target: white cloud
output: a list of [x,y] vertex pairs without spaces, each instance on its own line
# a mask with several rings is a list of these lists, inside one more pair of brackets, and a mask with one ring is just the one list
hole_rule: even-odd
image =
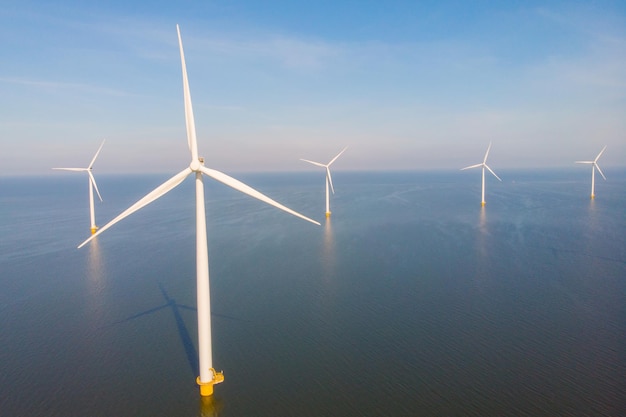
[[277,35],[267,35],[261,38],[249,39],[237,39],[215,36],[208,34],[203,42],[196,39],[194,46],[203,49],[208,53],[217,54],[233,58],[247,60],[268,59],[288,68],[314,70],[323,68],[333,59],[342,54],[342,49],[340,45],[319,41],[310,41],[297,38]]
[[69,90],[73,92],[78,92],[84,94],[95,94],[121,97],[133,95],[125,91],[78,83],[72,83],[52,81],[46,81],[22,78],[4,77],[0,77],[0,83],[18,85],[32,87],[48,91]]

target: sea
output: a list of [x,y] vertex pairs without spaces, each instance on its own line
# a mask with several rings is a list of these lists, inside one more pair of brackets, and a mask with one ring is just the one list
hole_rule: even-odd
[[[323,172],[230,174],[292,209],[321,222],[321,227],[308,223],[211,180],[205,179],[212,313],[213,365],[226,376],[211,398],[201,398],[195,380],[198,373],[195,262],[195,191],[192,179],[115,225],[80,250],[76,246],[90,236],[87,175],[54,172],[42,177],[0,177],[0,416],[273,416],[533,416],[626,416],[626,169],[605,169],[606,181],[596,177],[596,199],[590,199],[590,171],[576,167],[571,169],[499,171],[502,182],[487,176],[486,206],[480,207],[480,171],[333,172],[332,216],[326,220]],[[104,202],[96,201],[96,220],[102,226],[172,175],[99,175],[95,173]]]

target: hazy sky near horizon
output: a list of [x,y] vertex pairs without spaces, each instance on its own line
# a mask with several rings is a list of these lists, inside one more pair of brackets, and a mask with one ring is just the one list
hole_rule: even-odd
[[8,0],[0,10],[0,175],[52,174],[51,167],[86,167],[103,139],[107,141],[93,170],[100,173],[176,173],[188,164],[180,62],[175,24],[181,26],[200,151],[209,167],[225,171],[300,171],[316,169],[298,158],[327,162],[347,144],[350,148],[335,164],[336,170],[455,169],[480,162],[490,141],[494,142],[489,159],[492,169],[573,166],[574,161],[592,159],[607,144],[601,167],[626,166],[626,1],[507,1],[271,1],[109,1],[105,2]]

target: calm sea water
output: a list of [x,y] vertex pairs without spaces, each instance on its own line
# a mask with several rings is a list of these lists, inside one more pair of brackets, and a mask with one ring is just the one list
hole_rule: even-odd
[[[332,219],[324,220],[324,177],[319,173],[239,175],[241,179],[288,206],[322,222],[319,228],[213,182],[206,181],[215,367],[226,374],[212,401],[201,401],[197,386],[194,193],[192,180],[108,230],[92,244],[77,251],[76,246],[88,236],[87,180],[80,175],[61,174],[38,178],[0,178],[0,416],[606,416],[626,416],[626,172],[606,170],[607,180],[596,183],[596,201],[589,201],[589,172],[578,170],[542,172],[500,172],[503,183],[487,179],[487,207],[480,208],[480,172],[334,173],[336,192],[331,201]],[[98,224],[103,225],[169,176],[96,177],[105,202],[95,205]]]

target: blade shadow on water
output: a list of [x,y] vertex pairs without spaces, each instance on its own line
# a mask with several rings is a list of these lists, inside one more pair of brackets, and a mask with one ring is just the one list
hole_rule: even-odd
[[[180,310],[188,310],[196,312],[196,308],[181,304],[176,303],[176,300],[170,297],[160,282],[159,288],[166,302],[165,304],[147,310],[128,317],[122,320],[112,323],[111,326],[131,321],[169,307],[172,310],[181,342],[185,350],[186,356],[194,377],[199,373],[198,353],[180,312]],[[244,322],[250,322],[247,320],[211,312],[211,316]]]

